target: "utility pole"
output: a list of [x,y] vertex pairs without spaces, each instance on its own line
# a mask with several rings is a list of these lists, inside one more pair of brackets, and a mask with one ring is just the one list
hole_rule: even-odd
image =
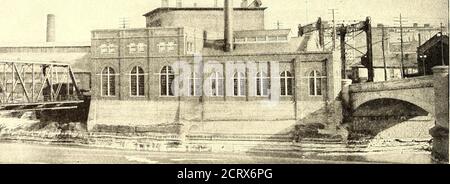
[[445,66],[444,53],[444,47],[443,40],[444,42],[443,37],[444,37],[443,32],[443,25],[441,21],[440,26],[440,31],[441,35],[440,33],[441,37],[440,35],[441,49],[441,56],[442,66]]
[[282,25],[282,23],[278,20],[276,24],[278,31]]
[[119,28],[124,29],[128,28],[129,24],[129,22],[128,18],[124,17],[120,18],[120,21]]
[[345,41],[345,37],[347,33],[346,30],[345,26],[342,23],[342,27],[339,28],[340,35],[340,39],[341,57],[341,75],[342,79],[347,79],[346,70],[346,60]]
[[381,28],[382,30],[382,51],[383,61],[384,71],[384,75],[385,81],[389,80],[387,78],[387,68],[385,54],[385,31],[384,26],[383,24]]
[[333,27],[332,36],[332,51],[336,50],[335,49],[336,43],[335,44],[336,38],[336,28],[335,17],[335,13],[336,9],[332,8],[334,9],[328,9],[331,10],[332,18]]
[[400,24],[400,32],[401,36],[400,34],[401,44],[400,48],[401,52],[401,77],[403,78],[405,77],[404,68],[404,59],[403,44],[403,33],[402,18],[401,13],[399,18]]
[[398,20],[395,20],[395,22],[399,22],[400,28],[400,43],[401,41],[400,45],[401,59],[401,78],[404,78],[405,77],[404,64],[404,58],[403,43],[404,45],[403,40],[403,23],[404,21],[401,14],[400,15]]
[[373,49],[372,32],[371,21],[370,17],[367,17],[365,23],[366,42],[367,46],[367,55],[366,53],[368,64],[367,62],[368,76],[368,82],[374,82],[374,77],[373,58]]

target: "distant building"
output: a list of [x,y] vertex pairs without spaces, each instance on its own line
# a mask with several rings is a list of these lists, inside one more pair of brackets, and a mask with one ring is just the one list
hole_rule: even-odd
[[421,45],[417,50],[417,59],[418,65],[419,75],[432,75],[432,68],[436,66],[449,65],[449,36],[438,33]]

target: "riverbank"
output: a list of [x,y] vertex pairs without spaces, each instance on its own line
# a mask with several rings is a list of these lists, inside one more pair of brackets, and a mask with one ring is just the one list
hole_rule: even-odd
[[[232,154],[239,154],[259,156],[312,159],[328,161],[379,163],[431,163],[429,156],[431,148],[430,141],[426,139],[365,139],[344,141],[340,137],[332,136],[318,136],[316,131],[312,131],[315,136],[309,138],[296,135],[278,135],[202,134],[188,134],[184,135],[177,132],[181,128],[173,128],[174,132],[142,132],[131,131],[122,133],[101,131],[95,132],[84,131],[82,124],[72,123],[63,124],[53,123],[42,123],[26,119],[16,120],[12,123],[0,123],[0,141],[23,143],[34,143],[52,145],[82,146],[91,148],[140,151],[145,152],[180,153]],[[100,130],[111,129],[116,129],[104,127]],[[122,129],[131,129],[122,126]]]
[[[344,142],[335,140],[319,139],[305,139],[300,142],[229,141],[193,140],[189,139],[179,143],[177,138],[172,136],[156,136],[138,137],[118,135],[101,135],[93,133],[68,133],[56,134],[52,133],[48,134],[35,132],[17,132],[12,134],[3,134],[0,137],[0,142],[25,143],[52,145],[79,146],[97,149],[104,149],[136,151],[148,153],[185,153],[208,154],[226,154],[253,155],[259,157],[296,158],[319,160],[332,162],[339,162],[384,163],[407,163],[422,164],[432,163],[430,156],[430,148],[429,143],[417,141],[375,141]],[[175,141],[167,141],[172,138]]]

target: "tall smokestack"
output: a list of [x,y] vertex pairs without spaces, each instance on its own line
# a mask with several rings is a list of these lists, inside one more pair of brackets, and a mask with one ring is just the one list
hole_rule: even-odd
[[233,50],[233,5],[232,0],[225,0],[224,11],[224,41],[225,45],[224,46],[224,50],[225,52],[229,52]]
[[47,27],[46,42],[55,42],[56,38],[55,39],[56,35],[55,20],[55,15],[51,14],[48,14],[47,17]]

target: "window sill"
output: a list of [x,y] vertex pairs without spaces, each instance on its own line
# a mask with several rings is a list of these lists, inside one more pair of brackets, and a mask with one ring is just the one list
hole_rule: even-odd
[[131,98],[146,98],[146,96],[128,96]]

